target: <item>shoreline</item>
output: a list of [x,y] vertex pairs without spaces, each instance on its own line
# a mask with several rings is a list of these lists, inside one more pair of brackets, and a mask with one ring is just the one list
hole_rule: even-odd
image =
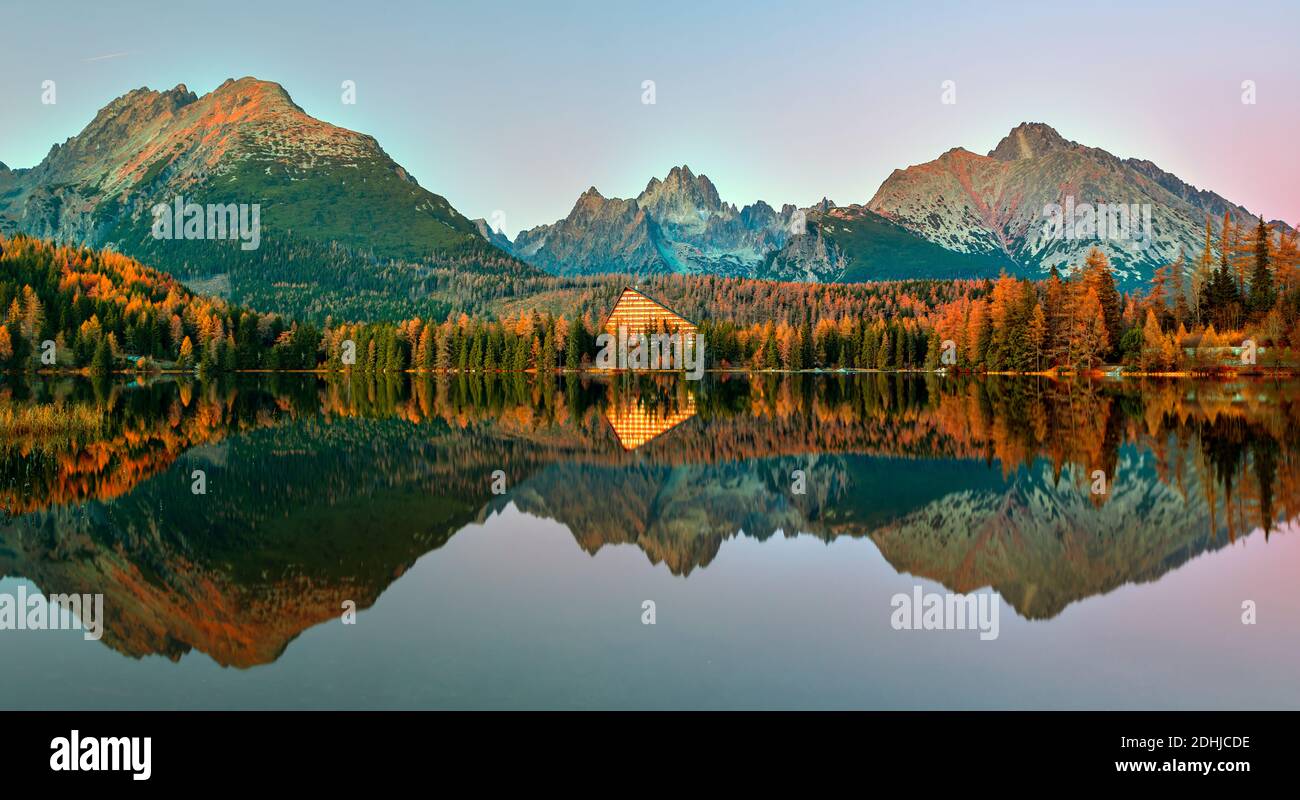
[[[1255,368],[1247,370],[1225,368],[1209,371],[1186,370],[1158,371],[1125,370],[1115,373],[1119,367],[1091,370],[1001,371],[851,368],[788,370],[784,369],[713,368],[702,370],[708,374],[731,375],[808,375],[819,376],[879,374],[998,377],[1043,377],[1057,379],[1081,377],[1095,379],[1121,380],[1128,378],[1211,379],[1268,379],[1300,377],[1300,367]],[[239,374],[344,376],[359,374],[376,376],[399,375],[541,375],[546,373],[537,369],[519,370],[421,370],[379,371],[317,369],[241,369],[217,372],[208,377]],[[625,375],[682,375],[682,370],[611,370],[558,368],[549,372],[554,376],[583,375],[606,377]],[[88,368],[46,369],[25,371],[0,371],[0,376],[95,377]],[[115,370],[100,374],[106,376],[199,376],[197,370],[154,369],[149,371]]]

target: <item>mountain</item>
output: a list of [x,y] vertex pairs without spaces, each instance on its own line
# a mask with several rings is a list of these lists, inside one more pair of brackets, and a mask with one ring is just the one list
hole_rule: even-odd
[[665,256],[665,239],[656,222],[633,200],[606,198],[593,186],[582,194],[567,217],[551,225],[545,225],[519,233],[514,243],[514,255],[557,274],[581,274],[611,272],[626,272],[642,274],[672,271]]
[[[242,304],[313,318],[440,316],[451,308],[437,290],[464,273],[508,284],[513,292],[545,272],[566,276],[604,273],[717,275],[812,282],[991,277],[1002,271],[1029,278],[1077,268],[1093,245],[1107,250],[1121,286],[1132,288],[1185,251],[1191,261],[1201,250],[1206,215],[1219,227],[1225,213],[1244,226],[1255,220],[1248,209],[1186,183],[1147,160],[1127,159],[1068,140],[1044,123],[1022,123],[984,156],[956,147],[930,162],[893,171],[867,203],[837,207],[827,199],[806,208],[758,201],[743,207],[724,201],[713,181],[683,165],[651,180],[636,198],[606,198],[593,186],[581,195],[566,218],[519,233],[513,242],[482,220],[468,220],[443,197],[422,187],[370,137],[307,116],[280,85],[246,76],[200,97],[181,84],[168,91],[134,90],[107,104],[81,133],[54,147],[36,168],[14,170],[0,163],[0,231],[117,250]],[[1150,235],[1137,223],[1138,239],[1052,236],[1044,209],[1100,202],[1150,209]],[[182,199],[210,213],[214,206],[259,209],[256,240],[216,237],[206,216],[193,237],[156,231],[152,208]]]
[[511,247],[510,240],[505,236],[503,232],[492,228],[490,224],[482,218],[475,218],[473,223],[479,235],[491,244],[504,252],[508,252]]
[[1113,486],[1113,495],[1098,508],[1078,486],[1087,486],[1082,470],[1072,466],[1058,479],[1049,463],[1041,462],[1022,468],[1001,490],[957,490],[870,532],[871,538],[895,570],[938,581],[953,592],[968,593],[990,585],[1022,616],[1028,619],[1052,619],[1073,602],[1107,593],[1127,584],[1152,582],[1200,554],[1219,550],[1232,542],[1229,536],[1221,534],[1207,507],[1198,472],[1189,469],[1182,488],[1158,479],[1159,468],[1150,455],[1127,446],[1121,453],[1120,469],[1129,477]]
[[[635,199],[606,199],[594,186],[581,195],[570,214],[557,222],[520,232],[508,250],[520,259],[553,273],[563,275],[607,273],[658,274],[705,274],[807,282],[849,282],[902,277],[995,277],[1001,269],[1015,266],[1008,258],[950,251],[861,206],[837,207],[828,198],[804,209],[785,203],[779,210],[761,200],[741,208],[723,201],[711,179],[684,166],[672,168],[664,179],[653,178]],[[505,245],[485,231],[484,238],[500,246]]]
[[[438,547],[471,522],[490,494],[467,486],[430,492],[428,486],[450,486],[432,444],[412,442],[409,426],[390,418],[323,432],[283,424],[290,415],[257,388],[243,390],[229,405],[209,397],[177,395],[177,387],[153,387],[145,391],[175,408],[183,433],[168,431],[120,444],[114,452],[141,451],[135,467],[158,468],[162,449],[182,450],[187,434],[210,437],[212,420],[245,419],[244,434],[222,443],[183,451],[178,459],[116,497],[56,505],[17,517],[0,516],[0,575],[23,575],[44,591],[105,594],[105,645],[134,659],[157,654],[176,661],[195,649],[222,665],[245,668],[274,661],[304,629],[337,618],[346,599],[364,611],[423,554]],[[349,478],[351,453],[365,453],[369,464],[383,451],[402,462],[392,475],[376,472]],[[196,466],[224,487],[196,505],[183,478]],[[233,468],[254,459],[283,472],[281,480],[265,482]],[[204,409],[188,409],[182,400]]]
[[[1088,250],[1096,245],[1106,251],[1121,283],[1130,285],[1147,280],[1155,269],[1176,260],[1182,250],[1193,260],[1203,247],[1205,216],[1210,215],[1217,230],[1226,211],[1239,224],[1251,226],[1256,218],[1250,211],[1211,192],[1199,190],[1145,160],[1119,158],[1104,150],[1068,140],[1046,124],[1025,122],[1015,128],[984,156],[957,147],[932,161],[892,172],[865,208],[950,251],[1010,260],[1017,274],[1041,278],[1055,265],[1065,274],[1080,266]],[[1150,237],[1134,219],[1129,238],[1083,236],[1071,238],[1050,235],[1045,208],[1053,204],[1065,208],[1068,204],[1137,204],[1150,209]]]
[[[386,262],[453,263],[467,269],[504,266],[517,272],[532,272],[484,241],[473,223],[454,209],[445,198],[427,190],[387,155],[374,138],[317,120],[305,113],[279,84],[248,77],[227,81],[201,98],[181,84],[168,91],[136,89],[107,104],[81,133],[54,147],[34,169],[0,171],[0,231],[25,233],[62,242],[111,247],[186,279],[226,276],[242,301],[269,293],[269,286],[311,281],[314,293],[347,295],[361,289],[357,282]],[[237,238],[213,239],[214,229],[203,228],[203,238],[156,238],[151,208],[178,200],[204,205],[260,206],[260,232],[255,250]],[[397,278],[381,286],[396,297],[411,293],[413,282]]]
[[695,175],[688,166],[674,167],[663,180],[652,178],[642,192],[633,199],[606,198],[593,186],[581,195],[567,218],[518,233],[510,251],[522,260],[556,274],[566,275],[623,272],[646,275],[672,273],[754,276],[770,252],[780,248],[796,229],[797,207],[785,204],[780,211],[761,201],[742,208],[722,201],[717,190],[706,175]]
[[[713,182],[685,166],[673,168],[665,179],[652,178],[642,193],[633,199],[606,199],[593,187],[582,195],[567,218],[520,233],[513,243],[488,238],[528,263],[560,275],[623,272],[642,274],[699,273],[793,281],[836,282],[921,278],[993,278],[1003,271],[1023,277],[1044,277],[1054,266],[1067,274],[1080,266],[1092,246],[1106,250],[1120,285],[1132,288],[1185,252],[1190,263],[1202,249],[1207,214],[1217,232],[1225,212],[1240,225],[1252,226],[1256,218],[1249,210],[1209,191],[1197,189],[1146,160],[1124,158],[1068,140],[1044,123],[1023,123],[1009,132],[986,156],[955,147],[931,162],[894,171],[866,204],[837,207],[828,200],[803,209],[784,204],[779,212],[762,200],[741,209],[722,200]],[[1093,236],[1076,227],[1078,235],[1066,237],[1049,230],[1047,209],[1054,205],[1076,213],[1100,203],[1123,205],[1131,217],[1126,238]],[[1275,229],[1290,231],[1284,223],[1274,222]]]
[[780,280],[857,282],[903,278],[965,278],[996,277],[1001,270],[1014,271],[1014,263],[999,252],[969,253],[951,250],[922,238],[905,227],[858,204],[845,207],[817,207],[808,211],[805,235],[790,237],[782,248],[771,253],[756,277]]

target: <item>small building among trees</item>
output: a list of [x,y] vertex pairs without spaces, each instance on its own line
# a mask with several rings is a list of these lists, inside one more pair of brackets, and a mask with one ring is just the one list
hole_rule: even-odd
[[633,336],[643,334],[647,336],[660,333],[679,333],[694,344],[697,329],[696,325],[662,304],[652,299],[634,287],[625,287],[603,325],[602,332],[618,337],[620,328],[625,328],[626,335]]

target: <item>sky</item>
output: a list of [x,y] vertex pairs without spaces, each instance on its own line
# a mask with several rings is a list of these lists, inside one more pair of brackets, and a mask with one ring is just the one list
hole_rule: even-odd
[[[283,0],[257,4],[0,0],[0,161],[12,168],[35,166],[54,144],[78,133],[106,103],[136,87],[166,89],[182,83],[202,95],[229,78],[250,75],[282,84],[307,114],[374,136],[395,161],[467,216],[503,219],[508,234],[562,218],[588,186],[614,197],[635,196],[649,179],[683,163],[711,178],[726,202],[809,205],[825,196],[840,204],[865,203],[894,169],[928,161],[954,146],[985,154],[1020,121],[1047,122],[1068,138],[1126,157],[1140,157],[1269,218],[1300,223],[1300,166],[1293,140],[1300,127],[1300,50],[1295,41],[1295,4],[1267,0],[1235,11],[1218,3],[876,3],[680,2],[449,2],[402,0],[369,3]],[[56,103],[41,103],[45,80],[55,80]],[[356,84],[356,104],[343,104],[341,83]],[[942,103],[944,81],[954,81],[956,103]],[[1242,103],[1243,81],[1254,81],[1255,103]],[[644,81],[654,81],[654,104],[644,103]]]

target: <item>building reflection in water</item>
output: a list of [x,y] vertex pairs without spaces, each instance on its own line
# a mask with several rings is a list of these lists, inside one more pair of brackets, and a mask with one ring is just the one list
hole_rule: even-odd
[[669,406],[660,406],[646,403],[640,398],[618,398],[605,407],[605,416],[624,450],[634,450],[681,424],[696,414],[696,402],[693,394],[686,394],[682,403]]

